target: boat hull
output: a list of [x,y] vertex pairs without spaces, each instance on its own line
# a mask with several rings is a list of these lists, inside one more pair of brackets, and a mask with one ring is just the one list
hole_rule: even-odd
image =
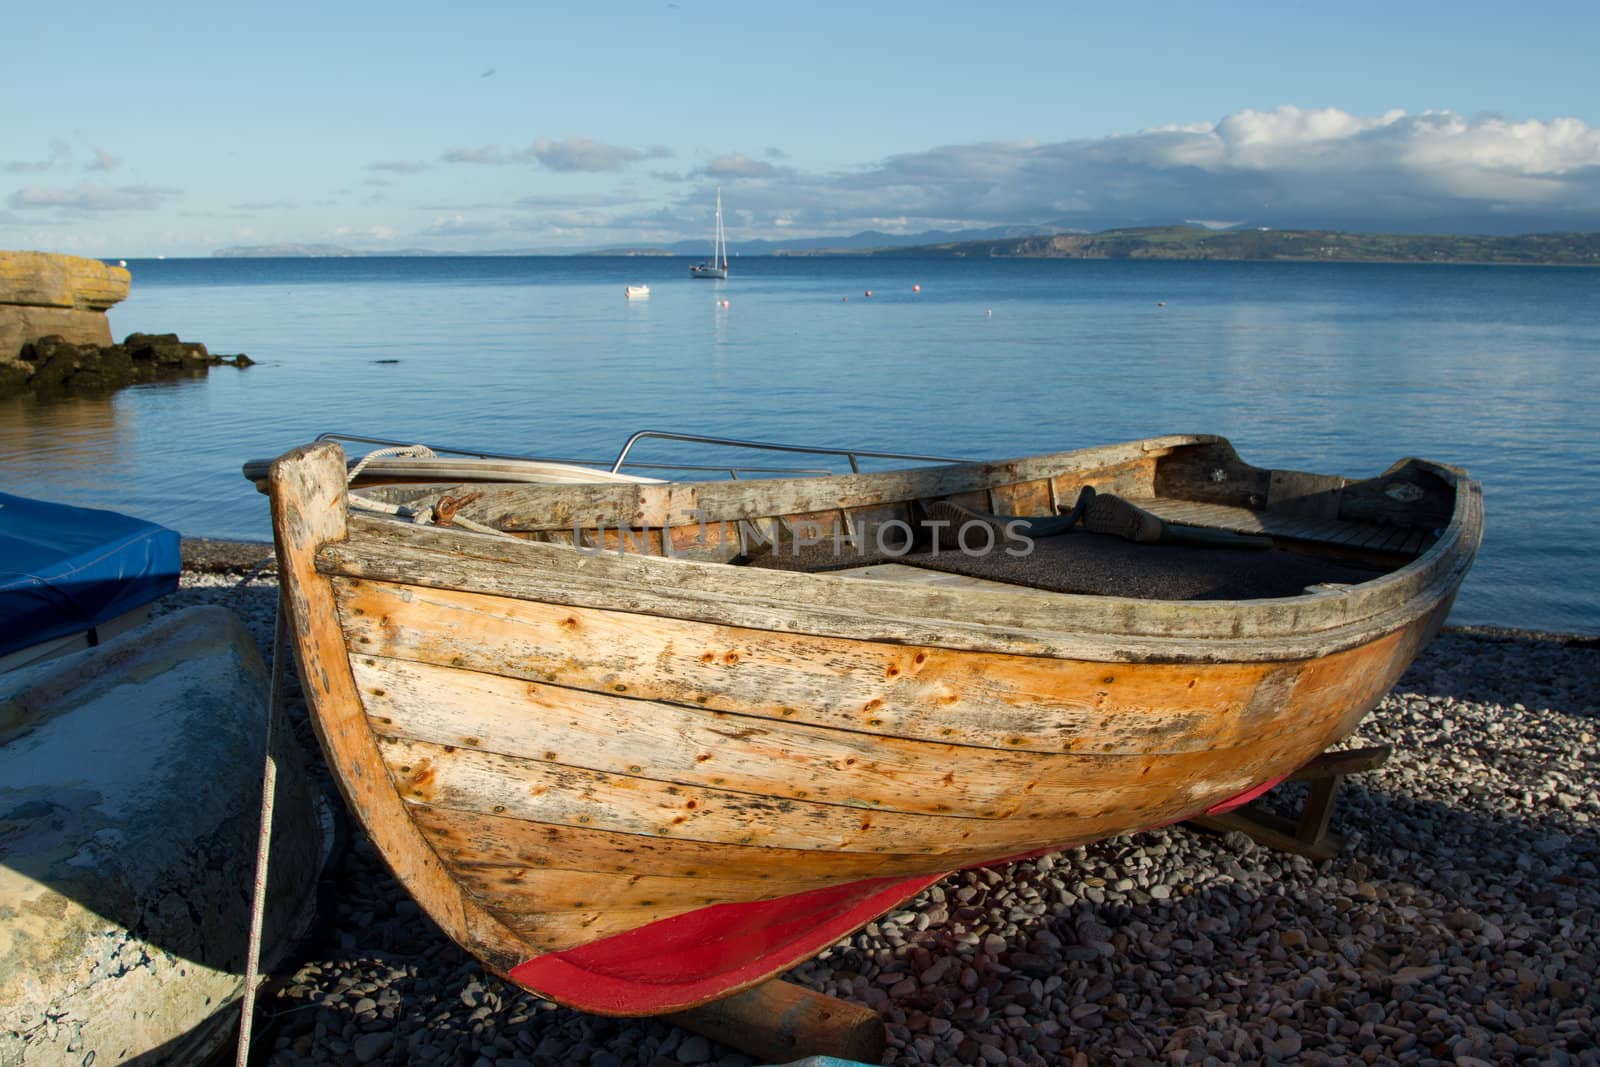
[[610,1014],[654,1014],[713,1000],[784,971],[953,870],[1079,844],[1199,814],[1291,772],[1352,731],[1441,624],[1476,540],[1462,554],[1444,542],[1367,614],[1344,624],[1324,600],[1297,610],[1334,621],[1303,635],[1279,611],[1200,639],[1164,632],[1194,624],[1152,607],[1148,626],[1113,604],[1100,633],[1075,627],[1073,607],[1091,600],[904,589],[824,575],[784,575],[670,559],[575,553],[569,545],[505,542],[343,516],[343,457],[326,445],[274,467],[275,522],[318,729],[358,814],[408,888],[448,932],[514,982],[578,1008]]
[[[269,678],[252,636],[234,614],[214,604],[170,613],[90,649],[0,675],[0,980],[0,1064],[118,1063],[205,1064],[236,1027],[244,989],[267,725]],[[267,974],[309,935],[317,905],[316,882],[333,844],[292,732],[281,722],[272,732],[277,782],[270,859],[272,890],[265,902],[261,968]]]

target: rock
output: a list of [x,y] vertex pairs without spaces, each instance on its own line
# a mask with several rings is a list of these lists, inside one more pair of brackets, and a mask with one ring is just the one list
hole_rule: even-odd
[[122,345],[114,345],[104,311],[128,295],[132,279],[127,269],[109,266],[97,260],[35,252],[0,252],[0,398],[27,390],[45,396],[67,392],[104,392],[169,375],[199,374],[214,365],[250,366],[254,362],[243,354],[226,357],[211,355],[202,344],[181,341],[174,335],[131,334]]
[[698,1064],[708,1062],[711,1058],[710,1043],[706,1038],[698,1034],[694,1034],[685,1039],[680,1045],[675,1056],[683,1064]]
[[1444,973],[1444,965],[1438,964],[1430,966],[1416,966],[1402,968],[1394,974],[1392,981],[1397,986],[1412,985],[1430,980],[1439,976]]
[[65,308],[103,312],[128,296],[132,276],[125,268],[111,266],[99,260],[53,253],[0,251],[0,304]]
[[26,389],[44,397],[68,393],[103,393],[130,385],[169,378],[201,376],[212,366],[226,365],[243,368],[255,363],[243,354],[229,357],[211,355],[202,343],[181,341],[176,335],[150,335],[134,332],[120,345],[77,344],[55,334],[24,343],[15,362],[0,364],[0,396]]
[[104,311],[128,296],[132,277],[126,269],[107,265],[99,260],[40,252],[0,252],[0,364],[14,361],[23,344],[54,333],[70,343],[106,345],[112,340]]
[[359,1035],[352,1043],[352,1052],[357,1063],[368,1064],[385,1053],[393,1045],[394,1035],[389,1032],[382,1031]]

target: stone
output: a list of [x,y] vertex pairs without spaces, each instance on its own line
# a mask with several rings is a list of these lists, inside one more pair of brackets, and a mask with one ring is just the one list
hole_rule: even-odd
[[132,277],[125,268],[110,266],[96,259],[39,252],[0,251],[0,364],[14,361],[25,343],[44,336],[57,335],[72,343],[106,345],[112,341],[104,311],[128,296]]
[[103,312],[127,297],[131,284],[131,274],[126,268],[83,257],[32,251],[0,251],[0,304],[65,308]]
[[676,1052],[676,1059],[685,1064],[698,1064],[708,1062],[711,1058],[710,1042],[703,1036],[694,1033],[683,1041]]
[[24,343],[15,362],[0,364],[0,396],[25,389],[43,397],[67,393],[106,392],[132,384],[204,374],[211,366],[228,365],[243,368],[255,362],[243,354],[230,357],[211,355],[202,343],[181,341],[175,334],[155,335],[133,333],[121,345],[76,344],[57,334]]
[[104,392],[169,375],[202,373],[206,368],[222,364],[244,367],[254,363],[246,356],[221,357],[210,354],[202,343],[182,342],[174,335],[131,334],[121,346],[113,344],[105,310],[127,296],[132,281],[128,270],[96,260],[45,253],[0,251],[0,398],[27,390],[42,396],[68,392]]
[[386,1053],[393,1043],[394,1036],[391,1032],[381,1031],[361,1035],[355,1038],[351,1047],[356,1062],[363,1064],[369,1063]]

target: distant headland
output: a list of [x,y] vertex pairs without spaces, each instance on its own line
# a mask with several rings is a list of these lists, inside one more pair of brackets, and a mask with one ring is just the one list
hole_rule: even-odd
[[1216,231],[1193,225],[1112,230],[1091,234],[1065,234],[945,243],[918,247],[875,250],[864,254],[876,256],[927,256],[1021,258],[1448,263],[1600,266],[1600,233],[1558,233],[1511,236],[1342,233],[1335,231],[1257,229]]
[[[1192,225],[1114,229],[1093,233],[1066,232],[998,236],[992,232],[962,239],[964,235],[940,232],[906,236],[868,233],[836,238],[810,238],[786,244],[759,239],[730,245],[735,256],[829,256],[1361,262],[1600,266],[1600,233],[1569,232],[1505,236],[1462,234],[1351,233],[1337,231],[1258,228],[1218,230]],[[562,252],[519,249],[467,252],[414,249],[367,251],[326,244],[284,244],[222,248],[211,253],[218,258],[275,257],[279,258],[564,255],[597,256],[663,256],[701,254],[701,242],[684,242],[670,246],[615,248]]]

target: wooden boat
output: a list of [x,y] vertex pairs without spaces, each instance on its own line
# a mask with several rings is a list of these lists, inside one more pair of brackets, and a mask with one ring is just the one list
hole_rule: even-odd
[[[1480,488],[1459,469],[1410,458],[1367,480],[1253,468],[1217,436],[1171,436],[1032,458],[819,477],[546,485],[475,480],[362,488],[358,495],[489,534],[353,511],[344,454],[334,442],[303,447],[270,466],[273,522],[299,663],[321,740],[352,809],[407,889],[445,931],[494,970],[529,990],[588,1011],[639,1016],[717,999],[790,968],[956,869],[1054,850],[1222,809],[1288,774],[1351,732],[1441,625],[1482,537]],[[981,528],[1034,516],[1032,551],[942,551],[925,530],[941,503],[985,513]],[[1150,544],[1064,526],[1056,515],[1090,487],[1161,518]]]

